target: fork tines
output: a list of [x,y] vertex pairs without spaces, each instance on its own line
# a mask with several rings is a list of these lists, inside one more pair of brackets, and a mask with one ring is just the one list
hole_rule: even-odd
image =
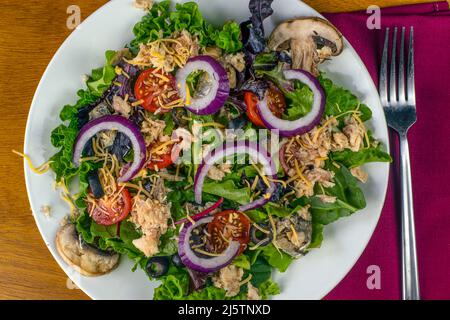
[[[381,64],[379,88],[380,96],[383,107],[390,107],[407,105],[410,106],[415,106],[414,70],[414,57],[413,38],[414,32],[413,27],[410,27],[409,34],[409,40],[408,57],[405,78],[405,40],[407,36],[405,27],[401,27],[400,50],[399,54],[397,54],[397,40],[398,27],[395,27],[393,31],[390,69],[389,74],[389,82],[388,79],[389,38],[390,28],[386,28],[385,38]],[[398,60],[398,76],[397,73],[397,58]]]

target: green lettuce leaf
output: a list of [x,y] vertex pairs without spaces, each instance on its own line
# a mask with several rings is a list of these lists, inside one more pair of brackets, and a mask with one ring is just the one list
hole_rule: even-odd
[[[258,77],[264,77],[270,80],[274,83],[282,90],[286,97],[287,107],[284,118],[291,120],[304,116],[310,109],[312,105],[313,97],[312,91],[306,86],[297,81],[294,82],[294,90],[286,90],[287,87],[291,86],[291,82],[285,79],[283,73],[283,64],[274,65],[274,59],[276,62],[276,55],[264,54],[258,56],[253,66]],[[367,121],[372,117],[372,113],[370,109],[367,105],[361,103],[357,97],[348,90],[335,84],[329,79],[320,73],[318,80],[325,93],[326,98],[325,115],[330,116],[338,116],[346,112],[355,110],[359,110],[361,121]],[[342,124],[345,117],[341,117],[337,119]]]
[[209,286],[197,291],[195,291],[186,297],[186,300],[224,300],[227,298],[225,297],[226,291],[223,289],[221,289],[213,286]]
[[106,62],[104,66],[100,68],[92,70],[91,75],[86,83],[90,91],[95,94],[99,96],[108,88],[115,77],[116,76],[114,67],[112,65],[113,60],[116,55],[116,51],[110,50],[105,52]]
[[287,207],[281,206],[272,202],[269,202],[263,207],[267,213],[268,214],[281,218],[287,217],[297,210],[297,208],[292,209]]
[[140,43],[145,43],[169,36],[176,31],[186,30],[197,37],[201,46],[203,47],[215,45],[222,49],[227,53],[233,53],[242,49],[242,43],[240,39],[240,29],[238,24],[234,22],[227,23],[221,28],[215,28],[203,18],[198,6],[195,2],[187,2],[183,4],[177,3],[173,12],[170,7],[171,5],[171,0],[167,0],[154,4],[148,14],[143,17],[141,21],[134,26],[133,31],[135,38],[131,43],[131,47],[135,52]]
[[[326,225],[335,221],[340,218],[348,216],[359,210],[365,208],[366,204],[364,195],[358,184],[356,179],[345,166],[340,164],[339,168],[327,162],[326,168],[334,172],[335,176],[334,178],[335,186],[330,188],[324,188],[323,190],[326,195],[333,196],[337,198],[334,203],[327,203],[322,201],[319,197],[315,196],[309,198],[303,197],[298,199],[291,204],[291,206],[306,205],[310,205],[313,222],[313,228],[315,226],[316,235],[313,234],[313,241],[315,245],[320,244],[321,240],[321,225]],[[323,191],[319,189],[317,193],[321,192]]]
[[272,268],[266,260],[266,259],[260,257],[259,256],[251,266],[249,273],[252,275],[251,282],[255,287],[259,288],[262,283],[270,279],[271,278]]
[[257,223],[262,222],[267,220],[268,218],[267,214],[261,210],[257,209],[252,210],[246,211],[246,214],[252,221]]
[[159,251],[158,255],[161,256],[170,256],[178,252],[178,244],[176,236],[176,230],[172,228],[171,228],[167,230],[167,232],[160,237]]
[[[326,94],[326,100],[325,115],[330,116],[337,116],[345,112],[354,110],[358,109],[361,113],[360,117],[362,121],[367,121],[372,117],[372,113],[370,109],[367,105],[361,103],[357,97],[352,93],[348,90],[344,88],[334,84],[331,80],[326,78],[322,73],[318,78],[319,81]],[[343,121],[343,118],[338,120]]]
[[298,81],[294,81],[294,91],[288,91],[285,96],[287,104],[287,108],[283,117],[284,119],[291,120],[295,120],[300,118],[306,115],[311,109],[313,102],[313,96],[312,92],[309,87]]
[[[177,182],[171,181],[165,181],[166,187],[171,190],[167,194],[167,200],[171,205],[171,214],[175,221],[185,218],[187,213],[185,209],[185,204],[189,202],[194,204],[195,202],[193,187],[185,180]],[[209,202],[217,202],[220,197],[212,194],[204,193],[202,199],[204,203]],[[225,199],[224,202],[224,206],[231,208],[236,207],[235,203],[229,200]],[[184,190],[181,193],[180,190]]]
[[145,258],[142,252],[137,249],[132,243],[132,241],[140,237],[141,235],[136,229],[133,223],[127,220],[122,221],[120,227],[120,239],[117,234],[117,224],[110,226],[102,226],[95,223],[85,210],[78,216],[76,223],[76,229],[82,236],[85,241],[91,244],[95,244],[102,250],[112,249],[118,253],[127,255],[131,259],[137,262]]
[[227,53],[234,53],[240,51],[243,47],[242,43],[240,39],[241,34],[239,25],[235,21],[224,23],[222,30],[219,30],[215,33],[212,36],[216,46],[222,49]]
[[50,137],[52,145],[60,150],[48,160],[53,161],[50,165],[51,169],[56,173],[56,181],[60,182],[63,177],[67,185],[73,177],[82,172],[87,173],[88,166],[82,164],[78,169],[74,167],[72,161],[74,143],[79,131],[77,113],[80,108],[96,101],[111,84],[115,76],[114,68],[112,67],[111,63],[116,54],[116,51],[108,51],[105,53],[106,61],[106,65],[101,68],[93,70],[91,75],[87,83],[88,89],[77,91],[78,99],[74,105],[67,105],[63,107],[60,113],[60,119],[64,122],[68,122],[68,124],[62,124],[53,130]]
[[267,260],[268,264],[277,269],[281,272],[285,272],[293,260],[293,258],[287,254],[281,251],[279,251],[272,245],[274,244],[270,244],[260,249],[262,256]]
[[341,163],[347,167],[351,169],[352,168],[358,167],[366,163],[373,162],[392,162],[391,156],[379,147],[370,147],[368,148],[364,148],[356,152],[347,149],[339,152],[335,152],[331,153],[331,158],[335,161]]
[[271,296],[272,296],[280,294],[280,289],[278,285],[271,279],[268,279],[259,286],[259,294],[262,300],[266,300]]
[[153,300],[177,300],[186,299],[186,296],[189,289],[189,276],[185,269],[172,269],[176,271],[169,270],[169,275],[162,277],[162,283],[154,291]]
[[242,254],[238,256],[233,260],[232,264],[245,270],[249,270],[251,266],[249,258],[244,254]]
[[67,183],[81,171],[85,171],[87,166],[82,164],[79,168],[74,168],[72,161],[74,143],[79,131],[78,126],[77,111],[79,108],[95,101],[98,97],[88,90],[79,90],[77,94],[79,98],[75,105],[68,105],[64,106],[60,114],[61,121],[68,121],[68,124],[61,124],[52,131],[50,139],[53,146],[61,149],[49,159],[52,163],[50,165],[51,169],[56,173],[56,181],[60,182],[63,177]]
[[323,239],[323,231],[324,227],[322,224],[313,221],[312,228],[312,234],[311,241],[308,247],[308,249],[318,248],[321,246]]
[[211,194],[231,200],[240,204],[245,204],[250,202],[250,192],[248,188],[238,188],[235,183],[231,180],[226,180],[218,182],[217,181],[204,183],[203,188],[203,193]]

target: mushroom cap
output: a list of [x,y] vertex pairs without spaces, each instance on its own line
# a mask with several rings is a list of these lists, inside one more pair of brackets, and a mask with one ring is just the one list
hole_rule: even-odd
[[344,46],[343,37],[339,30],[326,20],[318,17],[309,17],[307,18],[301,18],[289,20],[286,21],[277,26],[272,33],[269,39],[268,47],[272,50],[283,50],[288,49],[290,40],[301,40],[306,41],[313,40],[316,45],[326,46],[331,48],[331,52],[333,56],[339,55],[342,51]]
[[56,249],[64,261],[81,274],[87,276],[99,276],[108,273],[117,267],[119,263],[120,255],[116,253],[110,253],[96,248],[80,241],[80,238],[76,231],[75,227],[72,223],[68,223],[59,229],[56,236]]

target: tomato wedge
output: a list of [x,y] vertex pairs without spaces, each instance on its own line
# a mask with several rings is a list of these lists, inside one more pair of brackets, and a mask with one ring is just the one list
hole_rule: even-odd
[[[160,154],[153,152],[151,152],[151,156],[150,160],[147,164],[147,167],[152,170],[160,170],[166,168],[172,164],[173,164],[172,153],[173,145],[169,145],[164,147],[164,153]],[[150,147],[151,150],[154,150],[158,148],[158,146],[160,146],[163,144],[158,144],[160,145],[155,145]]]
[[132,203],[131,196],[129,192],[125,187],[120,193],[110,197],[104,197],[98,200],[94,205],[90,203],[89,206],[88,211],[90,215],[95,222],[100,225],[108,226],[113,225],[123,220],[127,217],[130,212],[132,208]]
[[[286,108],[286,103],[285,98],[282,92],[275,85],[271,85],[267,92],[268,102],[269,108],[276,117],[281,117]],[[250,120],[257,126],[261,127],[265,127],[265,126],[260,116],[257,108],[258,98],[255,93],[249,92],[244,92],[244,101],[247,107],[247,115]]]
[[208,232],[210,236],[212,250],[216,253],[222,253],[228,246],[228,241],[231,239],[240,242],[241,246],[239,253],[241,253],[246,249],[250,236],[250,227],[251,223],[248,217],[241,212],[233,210],[225,210],[225,211],[215,214],[213,220],[208,225]]
[[146,69],[138,77],[135,83],[134,92],[136,99],[142,101],[142,107],[150,112],[154,112],[158,110],[162,113],[170,111],[170,109],[162,107],[180,98],[179,97],[176,87],[176,82],[173,75],[164,73],[160,70],[152,69]]

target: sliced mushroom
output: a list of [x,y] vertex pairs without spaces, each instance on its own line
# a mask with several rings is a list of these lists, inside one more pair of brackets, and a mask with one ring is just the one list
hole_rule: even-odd
[[305,70],[317,76],[319,73],[318,68],[318,64],[331,57],[339,55],[343,49],[343,38],[341,33],[330,23],[322,18],[314,17],[284,21],[271,34],[268,45],[269,49],[280,51],[291,49],[292,61],[292,68]]
[[293,214],[276,222],[276,227],[277,235],[275,240],[277,247],[291,256],[297,258],[305,254],[311,241],[312,233],[312,224],[311,215],[307,207],[303,207],[295,214]]
[[56,248],[63,260],[78,272],[86,276],[99,276],[110,272],[118,266],[120,255],[116,253],[112,253],[100,250],[81,241],[80,237],[77,233],[74,224],[68,223],[60,228],[56,236]]

